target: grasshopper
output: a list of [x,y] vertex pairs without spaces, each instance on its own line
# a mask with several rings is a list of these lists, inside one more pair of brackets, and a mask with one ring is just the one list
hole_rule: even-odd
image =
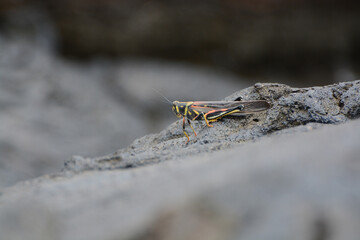
[[182,126],[184,134],[187,138],[187,143],[190,141],[189,136],[185,130],[185,126],[186,120],[197,137],[197,135],[191,123],[190,120],[204,120],[209,128],[214,126],[209,123],[214,122],[223,117],[228,116],[238,116],[250,114],[266,110],[271,107],[267,101],[263,100],[241,101],[236,100],[234,101],[189,101],[185,102],[175,101],[172,102],[172,110],[178,118],[183,118],[183,122]]

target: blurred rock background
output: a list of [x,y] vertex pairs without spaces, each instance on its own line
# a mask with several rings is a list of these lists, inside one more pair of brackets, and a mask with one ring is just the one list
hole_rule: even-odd
[[97,156],[109,153],[127,145],[136,138],[152,132],[156,132],[175,120],[168,105],[164,103],[154,89],[160,92],[172,100],[219,100],[242,88],[257,82],[280,82],[295,86],[311,86],[358,79],[360,71],[360,4],[352,0],[337,1],[333,0],[276,0],[236,1],[232,0],[190,1],[137,0],[133,1],[97,0],[0,0],[0,187],[9,186],[16,182],[58,170],[62,167],[63,161],[75,154]]

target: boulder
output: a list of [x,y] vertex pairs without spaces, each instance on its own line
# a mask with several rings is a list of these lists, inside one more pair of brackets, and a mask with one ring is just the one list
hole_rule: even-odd
[[146,136],[137,140],[128,147],[108,156],[96,158],[76,157],[67,162],[62,172],[19,183],[0,192],[0,239],[87,239],[126,239],[135,240],[166,239],[268,239],[272,240],[293,239],[357,239],[360,234],[360,169],[359,164],[360,120],[356,119],[360,114],[359,94],[360,80],[320,87],[298,89],[279,84],[257,84],[225,98],[230,101],[241,96],[244,100],[255,99],[265,99],[273,105],[268,111],[241,118],[224,119],[214,123],[214,128],[208,128],[201,121],[196,125],[197,137],[192,136],[187,144],[178,121],[159,133]]

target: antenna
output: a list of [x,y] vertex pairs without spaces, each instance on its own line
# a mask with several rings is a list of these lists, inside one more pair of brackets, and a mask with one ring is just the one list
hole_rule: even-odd
[[157,90],[153,88],[152,87],[153,91],[154,91],[159,95],[165,100],[167,100],[163,102],[170,104],[171,105],[172,105],[172,101],[171,101]]

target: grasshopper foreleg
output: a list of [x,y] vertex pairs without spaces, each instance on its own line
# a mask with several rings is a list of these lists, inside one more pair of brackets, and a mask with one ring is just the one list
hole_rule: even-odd
[[189,137],[185,130],[185,117],[183,117],[183,126],[182,124],[184,134],[187,138],[187,144],[189,141]]

